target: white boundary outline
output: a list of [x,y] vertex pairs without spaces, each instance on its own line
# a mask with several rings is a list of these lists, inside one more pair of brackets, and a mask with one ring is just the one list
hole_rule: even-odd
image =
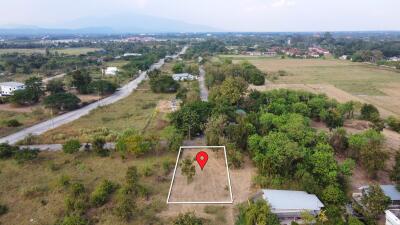
[[[179,150],[172,178],[166,203],[169,204],[232,204],[233,202],[233,197],[229,169],[227,160],[226,147],[224,146],[181,146]],[[227,170],[227,174],[229,187],[230,197],[231,201],[221,201],[217,202],[209,201],[204,202],[194,201],[183,201],[185,202],[177,201],[169,201],[172,189],[174,182],[176,172],[178,165],[178,163],[182,148],[183,149],[187,149],[190,148],[194,149],[205,148],[223,148],[224,150],[225,162]]]

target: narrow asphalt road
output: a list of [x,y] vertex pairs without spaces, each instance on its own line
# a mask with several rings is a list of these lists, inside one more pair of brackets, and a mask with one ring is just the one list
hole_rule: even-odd
[[202,101],[208,101],[208,89],[206,88],[205,81],[205,71],[202,65],[201,67],[200,65],[199,70],[199,77],[200,93],[200,97]]
[[[77,110],[66,113],[30,127],[5,137],[0,138],[0,143],[8,142],[10,144],[14,144],[19,141],[23,139],[30,134],[39,135],[53,129],[78,119],[81,117],[86,115],[96,108],[114,103],[130,95],[132,91],[136,89],[141,82],[146,79],[147,71],[143,71],[138,77],[127,84],[121,88],[112,95],[108,97],[96,102],[81,108]],[[150,67],[149,71],[160,68],[164,63],[164,58]],[[181,50],[182,51],[173,57],[175,58],[180,55],[185,53],[188,47],[186,46]]]

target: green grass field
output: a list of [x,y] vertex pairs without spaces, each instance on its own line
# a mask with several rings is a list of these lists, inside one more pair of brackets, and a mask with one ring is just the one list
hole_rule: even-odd
[[[117,133],[129,128],[133,128],[141,132],[145,127],[156,132],[159,132],[165,122],[163,119],[163,113],[156,113],[156,106],[160,100],[169,100],[173,98],[174,94],[157,94],[152,92],[147,82],[146,82],[138,86],[140,87],[129,96],[111,105],[101,107],[93,111],[88,115],[81,118],[75,121],[50,131],[40,136],[40,143],[61,143],[71,138],[78,138],[82,141],[90,141],[94,135],[102,135],[107,137],[108,141],[113,141]],[[155,128],[151,126],[149,128],[148,124],[152,122],[151,120],[159,121],[159,123],[152,123]]]
[[[101,49],[95,48],[89,48],[83,47],[81,48],[71,48],[59,49],[55,49],[49,50],[53,53],[57,52],[60,54],[75,55],[86,54],[89,52],[97,51]],[[28,54],[32,54],[36,53],[45,54],[45,49],[37,48],[39,49],[0,49],[0,55],[2,54],[13,53]]]
[[89,194],[102,180],[107,179],[120,185],[124,184],[126,171],[129,166],[136,166],[141,175],[145,169],[152,171],[148,176],[140,176],[140,183],[150,190],[150,199],[141,198],[137,199],[137,206],[135,216],[131,222],[127,223],[118,218],[113,211],[116,202],[114,194],[105,206],[91,209],[88,213],[90,217],[98,220],[95,224],[108,225],[125,225],[154,224],[158,212],[166,207],[165,201],[170,183],[170,175],[165,175],[162,166],[163,162],[174,162],[176,154],[172,152],[138,158],[134,159],[130,158],[124,160],[115,152],[109,157],[99,157],[94,154],[82,152],[74,155],[68,155],[61,152],[42,152],[36,160],[21,165],[12,160],[0,160],[1,171],[0,176],[0,203],[8,206],[9,212],[0,217],[0,224],[7,224],[29,225],[36,224],[47,225],[54,224],[57,219],[62,218],[66,208],[65,199],[67,195],[67,190],[61,186],[60,181],[61,176],[68,176],[72,182],[80,182],[84,184]]
[[[285,76],[278,76],[276,80],[272,80],[275,83],[302,84],[331,84],[347,92],[358,95],[385,95],[384,89],[389,85],[400,85],[400,72],[397,72],[391,69],[385,69],[377,66],[338,60],[334,59],[290,59],[268,58],[252,58],[250,57],[246,59],[263,71],[270,73],[274,73],[280,70],[286,71],[289,75]],[[234,59],[234,62],[238,62],[243,59]]]

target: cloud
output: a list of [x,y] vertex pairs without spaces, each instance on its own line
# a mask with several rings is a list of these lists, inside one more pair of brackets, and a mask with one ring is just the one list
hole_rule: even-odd
[[271,4],[271,6],[276,8],[289,7],[294,6],[296,4],[295,1],[289,0],[278,0],[276,1]]

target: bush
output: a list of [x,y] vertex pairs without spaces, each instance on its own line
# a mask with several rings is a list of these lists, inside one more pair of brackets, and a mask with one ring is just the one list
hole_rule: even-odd
[[65,216],[60,225],[90,225],[90,222],[86,219],[81,216],[77,215],[68,215],[70,216]]
[[374,105],[370,104],[363,104],[362,108],[361,109],[361,119],[365,120],[372,121],[380,117],[378,116],[380,115],[378,110]]
[[150,82],[151,90],[156,93],[175,93],[179,89],[180,85],[177,81],[173,80],[174,79],[170,76],[160,76],[158,77],[157,77],[150,79]]
[[400,119],[398,119],[392,116],[389,116],[386,121],[386,122],[391,129],[397,132],[400,132]]
[[56,93],[48,96],[44,99],[43,104],[48,108],[50,108],[63,111],[68,111],[73,110],[78,108],[81,100],[78,97],[71,93]]
[[0,159],[5,159],[10,158],[18,151],[18,147],[9,145],[8,143],[1,143],[0,146]]
[[91,197],[91,202],[93,205],[98,207],[104,205],[107,201],[110,195],[116,190],[117,186],[117,185],[108,180],[105,180],[92,192]]
[[128,222],[134,215],[134,211],[136,207],[135,203],[133,199],[133,196],[130,196],[130,193],[129,188],[123,188],[119,190],[118,195],[117,201],[117,205],[115,209],[115,214],[121,219]]
[[6,123],[7,126],[10,127],[18,127],[22,125],[19,121],[15,119],[10,119],[12,120],[8,120]]
[[104,157],[108,156],[109,154],[109,150],[105,148],[104,147],[104,146],[106,143],[105,139],[100,137],[96,137],[92,142],[92,148],[99,156]]
[[89,84],[89,88],[91,92],[94,92],[100,95],[111,94],[115,92],[117,88],[117,85],[109,81],[105,80],[96,80],[98,81],[94,81]]
[[174,225],[203,225],[203,220],[197,217],[196,217],[194,213],[184,213],[186,214],[181,214],[176,218],[174,219],[173,224]]
[[80,140],[74,139],[70,139],[72,140],[68,140],[64,145],[63,143],[63,152],[68,154],[72,154],[78,152],[81,146],[80,142],[78,141]]
[[22,163],[36,159],[38,157],[39,149],[31,149],[25,148],[27,149],[22,149],[18,151],[15,152],[14,157],[14,158],[19,164]]
[[0,216],[6,214],[8,211],[8,207],[5,205],[0,204]]

